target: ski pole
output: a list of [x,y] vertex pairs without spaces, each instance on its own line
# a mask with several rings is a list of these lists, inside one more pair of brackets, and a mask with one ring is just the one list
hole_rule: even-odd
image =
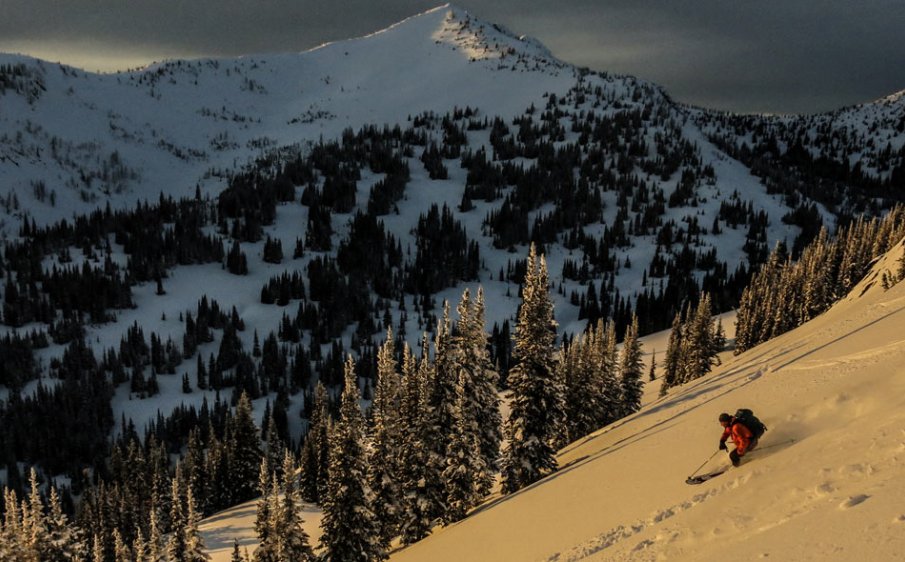
[[707,464],[715,456],[720,452],[720,449],[717,450],[701,464],[698,468],[694,470],[692,474],[689,478],[693,477],[696,473],[697,472]]

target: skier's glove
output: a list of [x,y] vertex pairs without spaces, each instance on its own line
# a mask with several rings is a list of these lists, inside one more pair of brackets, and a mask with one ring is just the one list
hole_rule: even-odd
[[727,447],[725,442],[721,440],[719,443],[719,450],[727,450]]

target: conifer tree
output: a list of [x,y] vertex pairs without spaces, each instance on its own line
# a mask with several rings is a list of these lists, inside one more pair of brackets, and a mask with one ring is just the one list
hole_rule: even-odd
[[324,550],[323,557],[326,562],[341,562],[381,560],[386,556],[380,545],[377,526],[371,506],[371,492],[367,484],[366,454],[364,444],[364,423],[359,404],[360,393],[353,359],[350,355],[345,363],[345,384],[341,401],[340,418],[330,435],[330,464],[326,497],[323,503],[324,514],[322,522],[323,535],[321,541]]
[[163,539],[162,530],[160,526],[158,512],[159,508],[154,504],[157,503],[152,501],[150,512],[149,533],[149,537],[147,549],[148,554],[147,557],[148,562],[164,562],[166,557]]
[[148,545],[144,538],[144,536],[140,526],[136,528],[135,537],[132,543],[132,551],[133,559],[137,562],[146,562],[149,558]]
[[12,489],[4,487],[3,492],[3,504],[5,508],[2,524],[0,527],[0,560],[14,560],[17,555],[24,550],[24,545],[19,543],[22,538],[21,527],[21,517],[18,498]]
[[621,362],[620,366],[622,403],[621,413],[623,417],[631,414],[640,409],[643,390],[643,366],[641,356],[641,345],[638,339],[638,319],[633,316],[632,324],[627,327],[622,349]]
[[166,558],[167,562],[184,562],[187,549],[184,530],[187,522],[182,495],[183,496],[182,472],[181,467],[178,466],[171,485],[171,492],[170,527],[171,531],[166,546]]
[[267,456],[263,456],[260,465],[259,474],[258,489],[261,495],[257,502],[256,509],[255,530],[261,543],[264,544],[268,542],[271,531],[271,515],[270,510],[271,504],[270,495],[273,477]]
[[123,539],[122,535],[118,529],[114,528],[113,532],[114,548],[113,546],[114,554],[114,562],[131,562],[132,554],[130,548]]
[[[185,554],[183,560],[186,562],[202,562],[210,560],[210,555],[206,552],[203,538],[200,533],[199,526],[201,516],[197,508],[192,487],[189,485],[186,490],[186,524],[182,531],[185,536]],[[180,532],[180,529],[173,529],[174,534]]]
[[663,374],[661,378],[660,396],[664,396],[669,389],[679,384],[679,380],[681,364],[682,332],[681,316],[678,312],[674,318],[668,340],[663,367]]
[[326,485],[329,468],[329,437],[331,422],[329,411],[328,394],[325,386],[319,380],[314,389],[314,400],[311,412],[309,416],[309,426],[302,450],[301,495],[305,501],[314,502],[321,502],[326,495]]
[[229,469],[229,481],[233,491],[233,500],[238,503],[253,498],[256,494],[258,472],[262,453],[260,445],[259,432],[254,422],[251,403],[247,394],[243,392],[237,404],[235,413],[230,422],[230,446],[228,451]]
[[[501,418],[497,385],[499,375],[491,362],[488,347],[488,336],[485,330],[485,304],[483,288],[479,287],[475,299],[471,301],[469,291],[466,289],[457,308],[460,318],[456,326],[458,334],[454,341],[454,360],[459,377],[464,375],[463,385],[465,414],[474,421],[465,423],[475,429],[480,446],[481,462],[482,471],[478,479],[478,490],[481,495],[489,493],[498,462],[501,439]],[[457,413],[456,425],[459,422]]]
[[234,540],[234,546],[232,554],[229,562],[245,562],[245,559],[240,552],[239,547],[239,542],[236,537]]
[[602,416],[598,423],[598,427],[608,424],[616,420],[620,415],[622,395],[619,373],[619,357],[618,353],[615,322],[611,319],[606,322],[605,330],[601,328],[602,337],[599,344],[600,351],[602,355],[600,371],[602,378],[600,385],[602,389],[602,396],[601,400],[603,405]]
[[23,503],[21,514],[22,518],[20,531],[21,535],[19,543],[22,548],[21,557],[27,561],[38,561],[51,560],[59,557],[60,553],[51,542],[52,536],[49,527],[47,518],[44,513],[44,508],[38,483],[36,470],[32,466],[29,477],[29,494],[27,503]]
[[83,542],[80,530],[69,522],[68,518],[64,512],[56,486],[51,486],[49,501],[49,514],[47,518],[48,534],[48,545],[47,562],[60,562],[84,559],[87,555],[87,545]]
[[445,469],[443,475],[447,496],[444,520],[448,525],[465,517],[467,511],[476,505],[480,499],[481,481],[486,473],[480,446],[480,435],[475,417],[468,411],[469,398],[466,393],[467,374],[462,370],[457,386],[456,421],[453,432],[449,437],[449,443]]
[[103,542],[99,534],[94,534],[93,538],[92,555],[91,562],[105,562],[105,553],[104,549]]
[[422,400],[422,378],[426,376],[424,360],[420,363],[406,342],[403,349],[403,396],[401,406],[403,428],[403,444],[399,476],[403,491],[399,530],[403,544],[411,544],[428,535],[433,524],[431,514],[435,508],[437,498],[428,485],[428,461],[430,454],[422,444],[422,437],[426,415],[422,408],[426,406],[426,401]]
[[563,422],[563,390],[556,374],[553,356],[556,333],[556,323],[553,316],[553,305],[548,294],[548,279],[546,263],[542,256],[538,259],[532,243],[527,260],[527,268],[514,338],[513,367],[509,374],[509,384],[512,391],[511,411],[506,426],[506,435],[509,444],[502,459],[502,484],[504,493],[512,493],[534,482],[557,467],[554,444],[560,435]]
[[400,503],[401,491],[399,471],[400,472],[402,449],[402,431],[400,414],[401,382],[396,368],[395,347],[392,330],[388,327],[385,341],[378,351],[377,362],[377,386],[371,410],[371,447],[369,457],[369,485],[374,495],[374,512],[379,528],[379,535],[384,548],[388,547],[391,539],[397,535],[401,507]]
[[[297,472],[292,454],[287,450],[284,455],[282,466],[282,505],[276,505],[273,511],[273,532],[277,539],[276,553],[278,562],[314,562],[316,558],[309,542],[309,537],[303,527],[303,521],[299,507],[300,498]],[[278,503],[279,496],[275,496]]]

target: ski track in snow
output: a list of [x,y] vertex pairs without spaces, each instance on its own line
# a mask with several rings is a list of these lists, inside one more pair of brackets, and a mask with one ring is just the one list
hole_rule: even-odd
[[[659,510],[646,519],[627,525],[620,525],[564,552],[556,553],[542,560],[546,562],[572,562],[583,560],[612,546],[628,539],[648,529],[659,525],[680,514],[701,504],[717,495],[722,491],[731,487],[737,487],[739,483],[739,478],[731,483],[694,496],[689,500],[673,506]],[[634,552],[645,549],[653,545],[656,541],[649,539],[641,541],[632,551]]]

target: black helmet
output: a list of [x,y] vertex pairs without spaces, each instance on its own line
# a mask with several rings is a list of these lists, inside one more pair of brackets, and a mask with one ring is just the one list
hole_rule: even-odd
[[732,418],[729,414],[724,412],[719,415],[719,422],[722,423],[726,422],[726,423],[730,422]]

